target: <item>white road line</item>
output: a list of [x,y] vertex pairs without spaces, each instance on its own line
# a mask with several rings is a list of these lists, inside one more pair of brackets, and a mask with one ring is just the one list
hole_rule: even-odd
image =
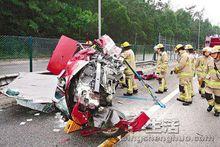
[[[161,100],[162,103],[165,104],[169,102],[174,96],[178,94],[179,90],[177,87],[175,90],[171,92],[171,93]],[[146,111],[148,112],[146,112],[149,117],[150,117],[158,110],[162,108],[158,105],[156,105],[152,106],[149,110]]]

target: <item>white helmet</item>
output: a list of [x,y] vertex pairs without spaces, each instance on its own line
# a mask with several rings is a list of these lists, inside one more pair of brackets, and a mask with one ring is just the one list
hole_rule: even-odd
[[201,50],[204,52],[211,52],[212,48],[210,47],[206,47]]
[[155,53],[157,50],[157,45],[155,45],[153,49],[154,49]]

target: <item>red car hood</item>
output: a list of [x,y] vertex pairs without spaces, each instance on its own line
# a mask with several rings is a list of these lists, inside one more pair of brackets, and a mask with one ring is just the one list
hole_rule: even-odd
[[56,75],[57,75],[66,67],[67,63],[72,57],[75,53],[77,49],[77,41],[67,37],[63,35],[62,35],[54,51],[53,52],[52,57],[51,57],[47,67],[47,70]]

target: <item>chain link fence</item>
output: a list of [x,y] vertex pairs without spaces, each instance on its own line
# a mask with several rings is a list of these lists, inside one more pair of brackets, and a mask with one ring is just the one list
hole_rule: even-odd
[[[46,70],[49,59],[58,42],[59,39],[47,38],[32,37],[18,36],[0,36],[0,75],[2,74],[6,74],[22,72],[33,71],[41,71]],[[137,61],[141,61],[152,60],[156,58],[153,58],[154,52],[154,48],[155,44],[149,45],[138,45],[134,44],[132,47],[134,51],[136,58]],[[174,40],[169,40],[164,37],[160,35],[159,34],[158,41],[159,43],[163,43],[165,47],[165,49],[168,53],[170,57],[171,62],[172,61],[177,59],[177,55],[173,52],[173,48],[178,44],[180,43],[187,44],[187,42],[178,42]]]
[[15,36],[0,36],[0,75],[4,74],[8,74],[21,72],[36,71],[41,71],[46,70],[47,65],[50,57],[55,47],[58,42],[58,39],[44,38],[33,37]]
[[[22,72],[35,71],[41,71],[46,70],[49,59],[59,40],[60,39],[45,38],[21,36],[0,36],[0,75],[2,74],[6,74]],[[137,61],[152,60],[153,52],[153,46],[155,45],[133,45],[134,53],[135,51],[136,59]],[[81,39],[80,42],[84,42]]]
[[165,48],[165,49],[168,53],[169,57],[171,61],[177,60],[178,56],[174,51],[175,46],[178,44],[184,44],[182,45],[191,44],[192,46],[196,46],[196,43],[193,42],[181,41],[178,40],[173,38],[174,39],[170,39],[163,36],[159,34],[158,38],[158,42],[163,44]]
[[31,53],[32,54],[32,58],[39,58],[50,57],[52,53],[53,50],[58,42],[58,39],[45,38],[31,37],[13,36],[0,36],[0,59],[26,59],[30,58]]

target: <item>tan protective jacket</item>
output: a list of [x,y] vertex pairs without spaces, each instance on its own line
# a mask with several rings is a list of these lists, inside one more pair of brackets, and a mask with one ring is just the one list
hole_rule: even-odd
[[[125,59],[134,70],[136,70],[135,58],[134,51],[133,53],[132,49],[127,49],[129,50],[124,50],[126,51],[122,52],[121,56]],[[124,72],[126,76],[127,75],[131,75],[134,73],[128,68],[130,67],[127,67]]]
[[192,73],[193,75],[192,69],[192,65],[189,55],[185,50],[181,50],[180,53],[180,58],[178,60],[178,65],[174,68],[174,72],[179,75],[177,76],[180,78],[189,78],[193,76]]
[[[220,60],[216,61],[218,60],[209,60],[208,62],[208,66],[209,68],[208,73],[206,77],[206,80],[205,81],[208,87],[216,89],[220,89]],[[216,67],[217,69],[217,70],[215,69]]]
[[192,61],[190,61],[192,65],[193,75],[195,72],[195,70],[196,58],[194,54],[189,54],[190,60]]
[[159,74],[163,73],[166,73],[168,68],[168,59],[169,61],[168,55],[166,51],[163,51],[162,53],[158,55],[157,63],[156,72],[157,73],[161,73]]
[[204,78],[205,78],[208,72],[208,61],[211,62],[208,60],[212,60],[212,57],[208,56],[209,57],[203,56],[202,56],[198,58],[196,62],[195,66],[197,73],[198,76]]

